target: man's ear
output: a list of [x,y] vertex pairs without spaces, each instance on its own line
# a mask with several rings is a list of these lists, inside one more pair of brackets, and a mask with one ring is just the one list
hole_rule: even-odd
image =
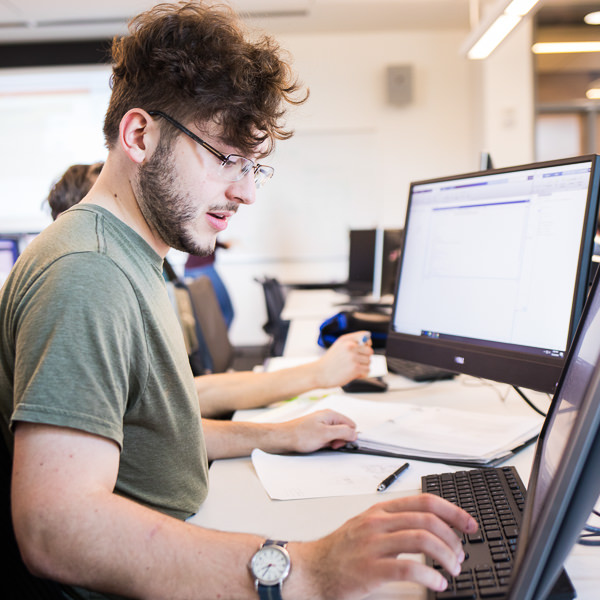
[[158,143],[159,135],[159,128],[145,110],[135,108],[128,111],[121,119],[119,133],[119,141],[123,150],[133,162],[140,164],[150,157]]

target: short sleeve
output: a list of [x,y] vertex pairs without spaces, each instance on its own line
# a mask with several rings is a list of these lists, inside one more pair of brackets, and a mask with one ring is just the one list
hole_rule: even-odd
[[11,421],[28,421],[75,428],[106,437],[122,445],[123,439],[123,416],[129,403],[134,402],[144,385],[144,375],[147,371],[147,351],[144,339],[144,325],[138,301],[128,278],[106,255],[90,252],[83,252],[62,257],[50,265],[28,289],[19,306],[17,322],[14,400],[16,406]]

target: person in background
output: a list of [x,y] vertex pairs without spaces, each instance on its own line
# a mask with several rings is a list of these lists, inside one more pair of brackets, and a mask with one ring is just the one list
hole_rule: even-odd
[[54,221],[63,212],[79,202],[90,190],[102,168],[104,162],[98,162],[93,164],[75,164],[69,167],[52,187],[46,200],[51,210],[51,215]]
[[184,277],[192,279],[202,276],[208,276],[211,281],[227,326],[229,329],[234,317],[234,311],[233,304],[227,289],[215,266],[217,249],[226,249],[230,247],[230,242],[222,242],[217,239],[214,251],[206,256],[189,255],[185,265]]
[[[229,7],[196,1],[159,4],[132,19],[129,35],[114,40],[112,90],[104,128],[109,157],[87,197],[56,220],[28,246],[0,293],[0,433],[12,457],[12,520],[21,556],[31,572],[58,583],[70,599],[161,598],[172,600],[191,598],[357,599],[365,597],[387,582],[409,580],[440,591],[448,585],[441,572],[405,554],[426,553],[453,575],[459,574],[464,555],[458,533],[475,533],[478,524],[466,512],[437,496],[425,494],[379,502],[319,540],[274,543],[260,535],[211,530],[185,522],[207,497],[209,460],[248,455],[256,447],[272,453],[311,452],[321,448],[336,448],[356,439],[356,424],[334,411],[320,411],[292,421],[270,424],[202,419],[196,387],[162,274],[162,262],[170,248],[202,255],[213,250],[216,238],[240,207],[248,208],[256,201],[256,189],[274,173],[263,163],[276,141],[291,137],[282,120],[288,104],[298,104],[306,98],[274,39],[247,32]],[[262,581],[265,568],[274,577]]]

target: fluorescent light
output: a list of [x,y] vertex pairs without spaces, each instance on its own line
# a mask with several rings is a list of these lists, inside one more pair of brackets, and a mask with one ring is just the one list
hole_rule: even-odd
[[586,24],[593,25],[600,25],[600,11],[595,11],[597,12],[591,12],[584,16],[584,21]]
[[586,93],[586,97],[591,100],[599,100],[600,98],[600,88],[590,88]]
[[538,2],[540,0],[514,0],[505,8],[504,13],[510,15],[516,15],[522,17],[526,15]]
[[600,99],[600,79],[596,79],[589,84],[589,88],[586,92],[586,97],[591,100],[596,100]]
[[498,45],[514,28],[520,21],[521,17],[514,15],[510,15],[503,13],[494,22],[472,47],[467,54],[468,58],[473,59],[485,59]]
[[532,51],[536,54],[572,53],[600,52],[600,41],[588,41],[586,42],[541,42],[535,43],[532,47]]
[[487,18],[472,31],[461,51],[470,59],[485,59],[515,27],[520,21],[522,17],[529,13],[540,0],[497,0],[493,10],[489,12]]

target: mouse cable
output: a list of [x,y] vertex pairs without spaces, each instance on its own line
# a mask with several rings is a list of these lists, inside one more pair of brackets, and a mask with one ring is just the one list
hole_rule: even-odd
[[514,386],[512,386],[515,390],[528,405],[536,412],[542,416],[545,417],[548,415],[545,413],[533,404],[531,400],[525,395],[519,387],[512,385]]

